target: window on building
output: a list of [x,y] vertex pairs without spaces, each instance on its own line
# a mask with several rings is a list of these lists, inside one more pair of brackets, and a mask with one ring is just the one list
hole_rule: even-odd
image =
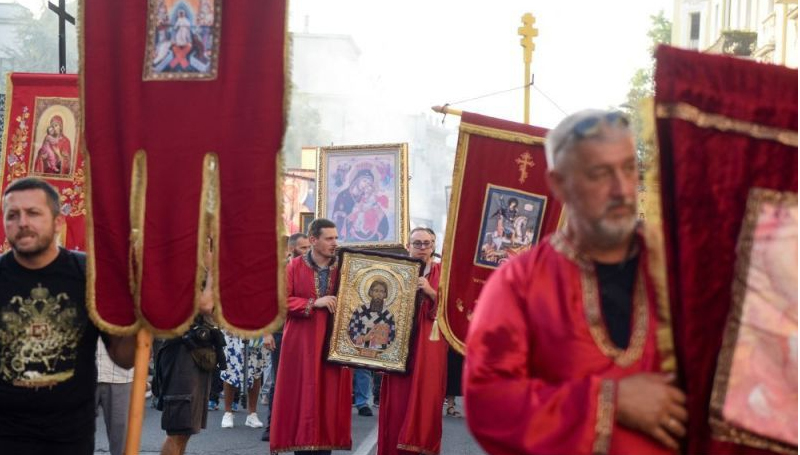
[[695,49],[699,49],[700,25],[700,12],[690,13],[690,23],[689,44],[690,48]]

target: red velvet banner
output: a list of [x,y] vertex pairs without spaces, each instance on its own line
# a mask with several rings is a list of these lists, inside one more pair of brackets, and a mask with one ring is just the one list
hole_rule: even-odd
[[137,328],[137,315],[158,334],[175,334],[187,328],[193,317],[205,273],[203,259],[208,236],[213,238],[215,305],[223,326],[254,335],[276,327],[285,311],[278,191],[280,166],[279,152],[284,128],[286,66],[286,2],[282,0],[162,0],[136,1],[82,0],[81,86],[86,116],[85,136],[91,171],[87,235],[90,249],[88,298],[95,320],[108,331],[131,332]]
[[439,290],[439,325],[446,338],[457,351],[463,353],[468,328],[477,299],[489,275],[506,261],[527,250],[542,238],[556,229],[560,221],[562,205],[551,194],[545,180],[547,167],[544,149],[545,129],[464,112],[462,116],[456,158],[443,254],[442,273]]
[[[27,176],[35,176],[45,179],[59,191],[61,212],[66,218],[66,229],[61,232],[60,244],[68,249],[85,250],[85,186],[84,161],[80,149],[80,135],[81,119],[77,75],[10,73],[7,78],[7,91],[5,127],[0,154],[0,194],[13,180]],[[10,248],[0,223],[0,254]]]
[[[726,394],[719,374],[725,368],[722,351],[733,348],[734,338],[723,343],[724,332],[736,315],[731,312],[737,262],[742,260],[740,240],[749,195],[754,188],[793,194],[796,202],[798,153],[797,146],[797,71],[736,58],[704,54],[662,47],[657,51],[656,90],[656,111],[660,152],[662,205],[677,361],[689,400],[688,453],[734,454],[796,451],[796,444],[792,447],[758,434],[709,411],[710,404]],[[772,400],[792,400],[796,439],[797,297],[794,293],[794,375],[794,397],[764,396],[768,415]],[[783,252],[796,258],[796,229],[793,248]],[[756,350],[745,361],[764,360]],[[749,363],[751,372],[768,376],[774,373],[753,371],[755,363]],[[749,417],[754,417],[764,409],[752,409]],[[779,420],[791,419],[790,415],[773,416]],[[781,355],[779,349],[770,350],[768,355]],[[765,420],[753,426],[763,428]]]

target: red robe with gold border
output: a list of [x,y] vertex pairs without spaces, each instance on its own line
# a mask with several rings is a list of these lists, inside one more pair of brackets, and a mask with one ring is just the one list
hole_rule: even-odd
[[[287,318],[283,334],[281,358],[277,374],[270,442],[270,449],[273,453],[306,450],[350,450],[352,445],[351,434],[351,406],[352,378],[350,370],[324,361],[324,351],[329,314],[326,309],[311,308],[311,304],[319,295],[318,274],[309,261],[308,254],[292,259],[287,268]],[[335,263],[331,268],[326,295],[335,295],[333,287],[338,273]]]
[[465,409],[470,430],[486,451],[492,454],[670,454],[669,449],[645,435],[618,425],[615,421],[616,380],[636,373],[660,371],[660,357],[656,342],[657,316],[656,292],[649,268],[644,239],[637,235],[641,253],[634,288],[631,338],[627,350],[618,349],[609,338],[601,311],[599,288],[593,263],[578,253],[567,240],[563,231],[559,231],[528,252],[498,269],[490,278],[481,295],[468,333],[464,375]]
[[[377,451],[378,455],[417,453],[432,455],[438,454],[440,450],[442,431],[442,406],[446,389],[446,374],[447,342],[443,340],[433,341],[429,339],[437,312],[436,303],[425,295],[416,316],[417,322],[413,353],[413,362],[407,375],[385,374],[382,381],[380,400]],[[433,263],[427,278],[433,289],[438,290],[441,267],[439,263]]]

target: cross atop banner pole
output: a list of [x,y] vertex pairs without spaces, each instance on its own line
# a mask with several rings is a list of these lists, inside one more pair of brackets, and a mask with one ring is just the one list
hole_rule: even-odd
[[532,54],[535,49],[535,45],[532,39],[538,35],[538,29],[532,26],[536,20],[534,16],[530,13],[526,13],[521,17],[523,26],[518,28],[518,34],[521,36],[520,43],[523,48],[523,58],[525,67],[524,98],[524,124],[530,124],[530,87],[532,84],[530,67],[531,69]]
[[65,22],[67,21],[74,25],[75,25],[75,18],[68,13],[67,12],[65,6],[65,0],[59,0],[57,6],[51,2],[48,2],[48,8],[59,16],[59,74],[66,74],[66,39]]

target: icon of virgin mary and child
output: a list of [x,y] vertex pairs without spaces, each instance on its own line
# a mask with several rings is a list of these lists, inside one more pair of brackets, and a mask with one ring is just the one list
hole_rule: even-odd
[[340,240],[353,242],[380,241],[387,239],[389,229],[389,223],[385,211],[389,206],[387,195],[379,194],[376,186],[375,177],[370,169],[361,169],[356,173],[349,186],[338,194],[334,203],[333,220],[339,228]]

